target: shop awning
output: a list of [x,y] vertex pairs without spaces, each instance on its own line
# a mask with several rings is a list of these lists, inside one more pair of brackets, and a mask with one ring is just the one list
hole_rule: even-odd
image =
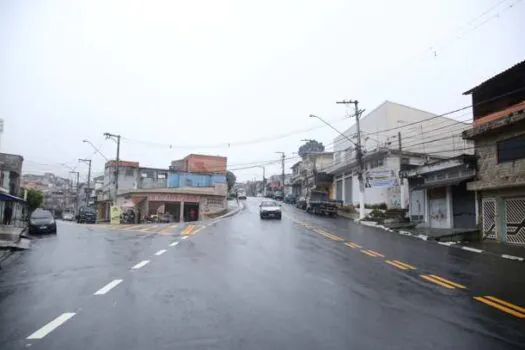
[[443,187],[455,185],[459,184],[464,181],[470,180],[470,179],[474,178],[475,174],[470,176],[458,177],[457,178],[447,179],[440,181],[434,181],[427,183],[421,184],[411,188],[415,190],[429,188]]
[[25,200],[19,197],[17,197],[13,195],[6,193],[0,193],[0,201],[8,201],[21,202],[25,202]]

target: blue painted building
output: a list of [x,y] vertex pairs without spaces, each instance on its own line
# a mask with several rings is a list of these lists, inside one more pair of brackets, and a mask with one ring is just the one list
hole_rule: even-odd
[[209,174],[195,173],[176,171],[170,171],[168,175],[168,188],[198,187],[213,187],[217,184],[226,183],[226,176],[221,174]]

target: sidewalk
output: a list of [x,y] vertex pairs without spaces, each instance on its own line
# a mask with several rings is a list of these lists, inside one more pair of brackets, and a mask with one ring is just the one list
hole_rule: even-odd
[[[389,225],[382,225],[372,221],[361,221],[354,219],[353,221],[361,225],[374,227],[382,229],[386,231],[427,241],[436,243],[448,247],[465,250],[475,253],[484,254],[525,263],[525,246],[513,245],[500,243],[493,241],[485,240],[481,242],[474,242],[479,234],[479,230],[475,229],[436,229],[408,227],[389,227]],[[339,214],[339,216],[347,219],[352,220],[352,217]]]

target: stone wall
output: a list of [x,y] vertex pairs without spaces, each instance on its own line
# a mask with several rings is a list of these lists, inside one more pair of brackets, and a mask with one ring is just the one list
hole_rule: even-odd
[[477,180],[468,185],[468,190],[482,190],[497,187],[503,187],[515,185],[525,184],[525,159],[521,159],[513,161],[498,163],[497,154],[497,142],[503,140],[521,135],[525,135],[525,123],[520,123],[506,128],[500,132],[479,136],[479,139],[475,140],[476,154],[478,157],[478,167]]

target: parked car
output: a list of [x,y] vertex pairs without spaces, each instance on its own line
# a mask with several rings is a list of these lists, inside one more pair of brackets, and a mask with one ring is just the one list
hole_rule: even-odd
[[57,234],[57,229],[55,219],[50,211],[41,209],[37,209],[32,213],[30,217],[28,229],[30,234],[39,234],[46,233]]
[[262,201],[259,207],[260,217],[261,219],[268,218],[276,218],[280,220],[281,220],[282,214],[281,209],[281,205],[274,201],[269,201],[266,200]]
[[291,204],[295,204],[296,202],[296,196],[292,194],[289,194],[285,196],[283,201],[285,202],[283,203]]
[[239,199],[243,199],[243,200],[247,199],[246,191],[243,189],[238,189],[237,192],[237,198]]
[[304,210],[306,210],[307,203],[305,197],[300,197],[296,199],[296,203],[295,204],[297,208]]
[[283,193],[280,191],[276,191],[274,194],[273,199],[277,200],[281,200],[282,201],[284,197],[283,198]]
[[62,214],[62,219],[65,221],[72,221],[74,220],[74,216],[73,212],[68,211],[64,211]]
[[82,207],[79,209],[79,213],[77,216],[77,223],[96,223],[97,215],[96,211],[94,209],[87,207]]

